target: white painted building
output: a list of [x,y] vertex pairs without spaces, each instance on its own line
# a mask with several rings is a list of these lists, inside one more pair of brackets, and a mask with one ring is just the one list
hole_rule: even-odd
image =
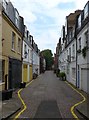
[[[84,90],[84,91],[89,93],[88,83],[89,83],[88,75],[89,71],[89,1],[88,1],[84,8],[84,11],[82,11],[77,20],[77,24],[78,22],[77,27],[77,85],[80,89]],[[84,54],[85,52],[85,56]]]
[[32,80],[32,49],[30,41],[30,35],[29,30],[28,32],[26,25],[25,27],[24,35],[23,46],[23,56],[22,54],[23,60],[22,73],[22,81],[25,82],[30,82],[28,81]]
[[40,65],[40,60],[39,53],[37,53],[33,48],[33,73],[37,73],[39,75],[40,72],[39,71],[40,67],[39,69],[40,66],[39,63]]
[[89,93],[88,83],[89,83],[88,75],[89,71],[89,1],[88,1],[84,8],[85,9],[81,11],[79,10],[74,12],[76,13],[70,13],[70,15],[66,17],[66,20],[65,33],[62,28],[61,44],[62,49],[59,50],[59,67],[60,71],[64,71],[66,74],[66,78],[69,82],[73,84],[77,87]]
[[63,26],[62,30],[61,43],[61,47],[62,47],[59,57],[59,68],[61,71],[66,73],[66,79],[73,84],[76,85],[76,39],[74,38],[75,28],[76,16],[80,13],[79,9],[78,11],[76,11],[73,13],[69,14],[66,18],[66,26]]

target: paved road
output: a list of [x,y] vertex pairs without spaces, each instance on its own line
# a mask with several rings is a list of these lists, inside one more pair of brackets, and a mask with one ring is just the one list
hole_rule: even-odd
[[83,98],[77,93],[63,81],[59,80],[53,72],[54,71],[47,71],[43,74],[42,74],[36,79],[26,88],[21,92],[21,97],[22,97],[24,101],[27,106],[27,109],[18,117],[21,118],[73,118],[72,113],[70,111],[71,106],[78,102]]

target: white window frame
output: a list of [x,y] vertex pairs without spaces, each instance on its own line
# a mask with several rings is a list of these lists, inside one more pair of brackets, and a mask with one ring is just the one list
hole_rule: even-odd
[[2,0],[3,6],[4,8],[6,13],[6,7],[7,5],[6,0],[3,0],[3,2]]
[[78,18],[78,28],[82,27],[81,26],[81,13]]
[[84,33],[85,39],[85,45],[88,46],[88,30]]
[[88,15],[88,5],[87,3],[84,9],[84,19],[86,19]]
[[18,53],[21,53],[21,40],[22,39],[18,38]]
[[78,46],[79,50],[81,50],[81,36],[78,40],[79,45]]
[[72,48],[72,52],[74,58],[75,56],[75,44],[73,44]]
[[15,22],[17,26],[18,28],[19,26],[19,14],[17,10],[15,10]]
[[15,50],[15,43],[16,35],[13,31],[12,33],[12,50]]

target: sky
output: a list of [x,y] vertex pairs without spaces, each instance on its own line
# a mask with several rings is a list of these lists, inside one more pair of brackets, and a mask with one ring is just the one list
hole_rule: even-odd
[[24,17],[24,20],[25,24],[31,35],[33,35],[34,40],[40,50],[48,49],[52,50],[53,55],[56,51],[56,47],[59,40],[59,38],[61,35],[62,24],[63,25],[65,25],[65,19],[69,14],[74,12],[75,10],[80,9],[82,10],[87,2],[89,0],[10,0],[14,6],[18,11],[20,15]]

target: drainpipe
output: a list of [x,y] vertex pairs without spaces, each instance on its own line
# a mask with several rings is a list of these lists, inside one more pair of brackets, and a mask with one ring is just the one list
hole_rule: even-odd
[[77,86],[78,79],[77,76],[77,30],[76,32],[77,26],[77,17],[76,17],[75,30],[75,34],[76,46],[76,88]]

